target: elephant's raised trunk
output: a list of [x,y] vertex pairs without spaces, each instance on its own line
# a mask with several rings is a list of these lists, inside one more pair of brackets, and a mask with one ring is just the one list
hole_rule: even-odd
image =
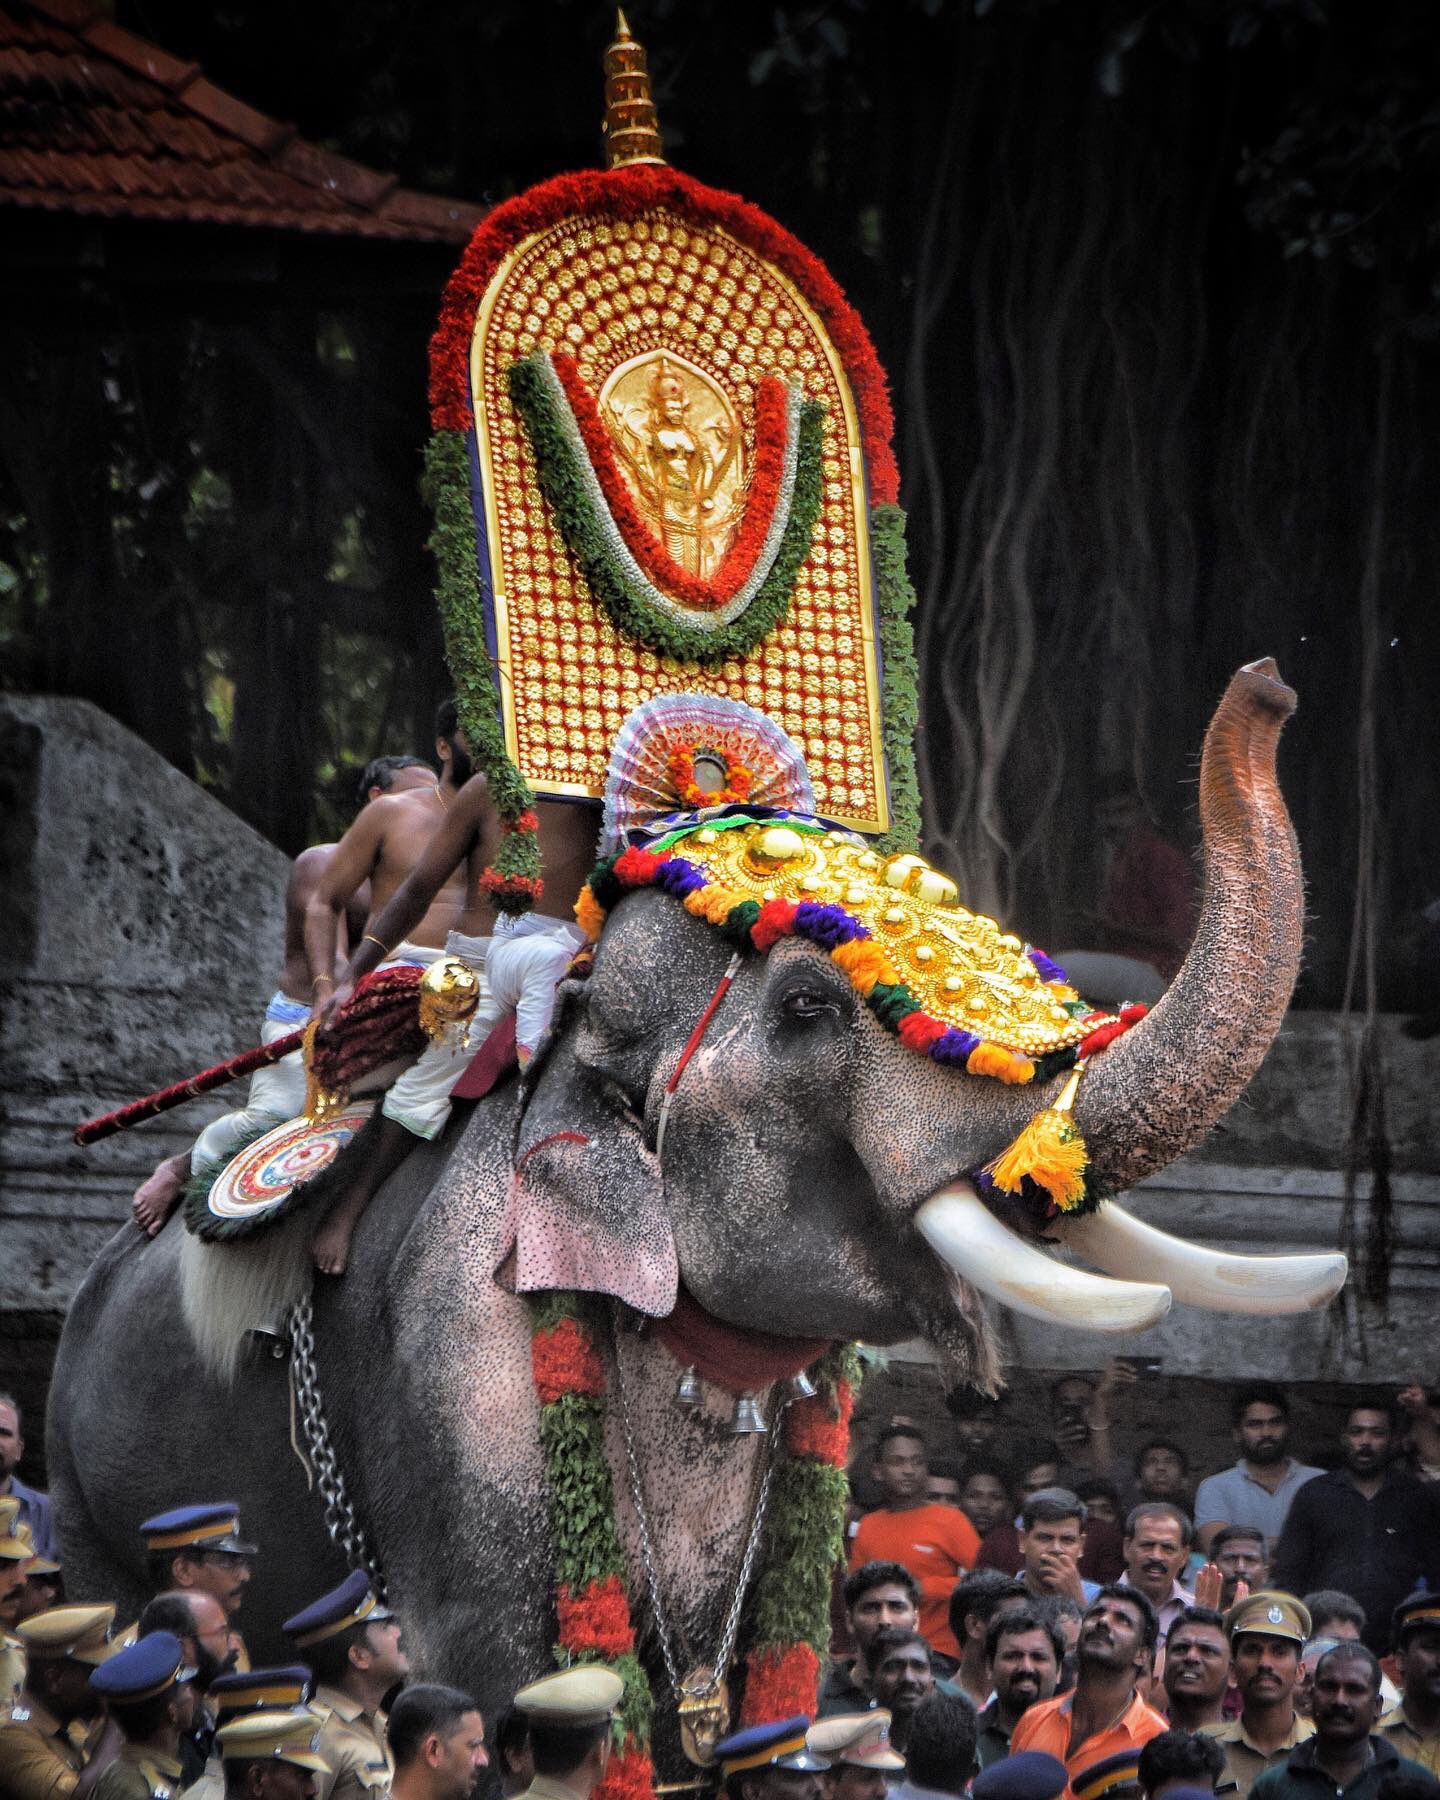
[[1096,1059],[1082,1085],[1076,1111],[1098,1178],[1113,1191],[1129,1187],[1193,1147],[1236,1100],[1260,1065],[1282,1022],[1298,972],[1302,943],[1303,886],[1296,840],[1276,778],[1276,749],[1280,733],[1297,701],[1268,657],[1236,672],[1207,731],[1201,764],[1199,801],[1206,855],[1203,903],[1194,942],[1176,979],[1148,1018]]

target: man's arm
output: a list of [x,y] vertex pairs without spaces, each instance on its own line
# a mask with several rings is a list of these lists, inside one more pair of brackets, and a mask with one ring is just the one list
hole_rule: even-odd
[[491,809],[487,780],[477,775],[465,784],[435,829],[419,859],[378,915],[369,921],[367,933],[355,947],[327,1012],[344,1003],[356,984],[408,935],[423,917],[456,867],[469,855],[483,819]]
[[945,1519],[945,1547],[959,1572],[969,1572],[976,1567],[980,1551],[980,1538],[969,1518],[958,1508],[946,1507],[945,1511],[954,1515]]
[[383,795],[367,805],[338,844],[314,884],[305,904],[304,947],[312,993],[318,1002],[324,998],[316,988],[333,986],[341,917],[352,894],[373,873],[392,803]]

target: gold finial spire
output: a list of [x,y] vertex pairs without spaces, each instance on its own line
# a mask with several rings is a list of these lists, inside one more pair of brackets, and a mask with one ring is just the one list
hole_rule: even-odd
[[617,11],[615,40],[605,51],[605,116],[603,125],[607,169],[642,163],[663,164],[664,160],[656,110],[651,93],[646,52],[633,38],[623,11]]

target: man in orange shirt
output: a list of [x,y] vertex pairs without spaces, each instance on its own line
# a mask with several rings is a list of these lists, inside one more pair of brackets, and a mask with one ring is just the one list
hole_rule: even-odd
[[926,1501],[925,1492],[928,1470],[925,1441],[912,1425],[889,1425],[879,1436],[872,1473],[884,1496],[884,1504],[861,1520],[851,1543],[849,1561],[852,1571],[870,1561],[895,1561],[910,1571],[920,1585],[920,1630],[934,1652],[958,1666],[960,1648],[951,1629],[948,1614],[949,1599],[957,1579],[975,1565],[980,1543],[973,1526],[958,1508]]
[[1027,1709],[1011,1734],[1011,1753],[1037,1749],[1065,1762],[1071,1783],[1066,1793],[1072,1797],[1075,1776],[1093,1765],[1126,1750],[1137,1749],[1167,1729],[1167,1721],[1140,1698],[1136,1685],[1148,1675],[1158,1639],[1158,1619],[1147,1597],[1137,1589],[1113,1584],[1103,1587],[1085,1612],[1078,1643],[1078,1672],[1075,1690]]

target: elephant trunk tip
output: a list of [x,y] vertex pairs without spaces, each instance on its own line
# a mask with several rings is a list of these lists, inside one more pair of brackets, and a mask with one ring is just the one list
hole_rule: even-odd
[[1282,680],[1276,659],[1267,655],[1242,666],[1233,680],[1246,694],[1275,712],[1283,719],[1287,719],[1297,710],[1298,698],[1294,690]]

